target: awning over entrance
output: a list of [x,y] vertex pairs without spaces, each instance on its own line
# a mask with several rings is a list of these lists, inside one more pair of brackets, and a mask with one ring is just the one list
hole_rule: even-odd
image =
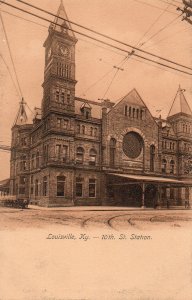
[[126,178],[130,180],[130,181],[137,182],[145,182],[156,183],[154,182],[161,184],[159,183],[166,184],[164,183],[171,184],[176,184],[181,186],[190,185],[192,186],[192,182],[188,181],[184,181],[167,178],[161,177],[150,176],[138,175],[126,174],[108,173],[108,175],[117,176],[122,178]]

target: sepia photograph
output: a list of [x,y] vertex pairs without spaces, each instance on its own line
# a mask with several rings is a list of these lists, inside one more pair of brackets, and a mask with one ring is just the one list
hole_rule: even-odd
[[0,166],[0,300],[187,300],[192,299],[192,103],[192,0],[25,0],[0,0]]

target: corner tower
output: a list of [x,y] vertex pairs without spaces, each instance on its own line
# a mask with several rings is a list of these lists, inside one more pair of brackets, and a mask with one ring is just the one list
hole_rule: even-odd
[[77,41],[68,19],[62,0],[58,10],[57,15],[53,23],[50,24],[49,30],[49,34],[44,44],[45,50],[45,60],[44,81],[43,86],[44,92],[42,104],[42,117],[44,118],[51,112],[74,114],[75,110],[75,106],[74,102],[75,96],[75,87],[76,83],[75,76],[75,45]]

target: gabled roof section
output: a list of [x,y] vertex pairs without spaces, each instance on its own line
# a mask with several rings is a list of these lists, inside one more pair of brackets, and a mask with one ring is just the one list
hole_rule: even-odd
[[133,105],[146,107],[146,106],[141,97],[135,88],[133,89],[118,102],[116,103],[114,107],[116,106],[123,101],[127,101],[129,103]]
[[[52,25],[52,29],[59,32],[63,32],[67,31],[68,35],[74,37],[75,37],[74,32],[73,33],[72,28],[67,15],[63,2],[63,0],[61,0],[61,1],[60,5],[58,9],[57,16],[54,21],[54,23],[56,23],[59,25],[53,24]],[[60,27],[61,24],[64,28]],[[70,29],[69,31],[67,30]],[[64,19],[66,20],[63,20]]]
[[28,123],[28,119],[25,106],[26,106],[26,101],[25,103],[24,98],[22,98],[22,102],[21,100],[19,110],[18,112],[14,123],[13,126],[18,125],[24,125]]
[[169,117],[173,116],[179,113],[183,113],[191,116],[192,115],[192,111],[185,97],[184,92],[186,90],[181,89],[180,85],[179,87],[175,97],[170,110],[168,116]]

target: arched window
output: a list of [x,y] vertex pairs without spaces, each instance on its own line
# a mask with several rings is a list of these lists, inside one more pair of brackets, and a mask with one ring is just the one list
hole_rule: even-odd
[[170,174],[174,174],[175,172],[175,164],[174,160],[171,160],[170,163]]
[[44,176],[43,179],[43,196],[47,196],[48,191],[47,187],[48,188],[47,176]]
[[155,151],[155,147],[156,146],[152,145],[150,147],[150,171],[153,172],[154,172],[154,165]]
[[96,165],[96,161],[97,153],[95,149],[91,149],[89,153],[89,164],[92,165]]
[[162,161],[162,173],[164,173],[165,175],[167,168],[167,162],[164,158]]
[[83,164],[84,158],[84,149],[82,147],[78,147],[76,151],[76,162],[79,164]]
[[57,196],[60,197],[64,197],[65,193],[65,176],[57,176]]
[[116,139],[112,138],[111,137],[110,144],[110,166],[114,167],[113,166],[115,165],[115,161],[116,147]]

